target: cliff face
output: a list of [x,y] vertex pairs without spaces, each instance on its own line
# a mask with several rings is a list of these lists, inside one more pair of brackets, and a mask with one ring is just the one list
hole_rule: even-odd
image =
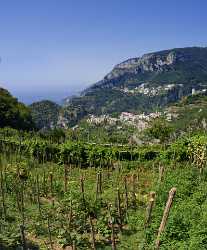
[[156,85],[160,83],[165,84],[173,83],[180,84],[182,83],[187,84],[195,83],[197,85],[199,81],[206,82],[207,78],[207,48],[191,47],[193,48],[185,48],[168,50],[152,53],[146,54],[141,57],[133,58],[125,61],[115,66],[111,72],[105,76],[103,80],[93,85],[84,91],[83,95],[98,88],[111,88],[115,86],[123,87],[127,87],[132,85],[137,86],[143,83],[143,82],[152,84],[150,86]]
[[163,55],[153,53],[144,55],[140,58],[136,58],[130,59],[117,65],[112,71],[112,72],[108,74],[105,78],[105,80],[111,80],[125,74],[138,74],[146,72],[161,72],[165,71],[170,70],[170,66],[174,64],[177,61],[185,61],[185,57],[180,54],[179,54],[172,51]]
[[207,48],[193,47],[189,48],[183,48],[167,50],[153,53],[146,54],[140,57],[129,59],[115,66],[112,71],[108,74],[100,81],[94,84],[82,92],[81,96],[65,99],[65,104],[61,112],[64,123],[70,126],[75,125],[81,119],[89,114],[96,114],[94,115],[128,112],[138,113],[143,112],[151,112],[168,105],[179,100],[184,96],[190,95],[196,92],[205,92],[207,88]]

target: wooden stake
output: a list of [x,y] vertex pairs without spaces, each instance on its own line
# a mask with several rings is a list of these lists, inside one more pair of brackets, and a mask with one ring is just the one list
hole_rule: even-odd
[[73,242],[72,250],[76,250],[76,243],[74,239]]
[[110,208],[111,206],[110,203],[108,207],[110,220],[111,227],[112,233],[111,231],[111,236],[112,250],[116,250],[115,234],[114,230],[114,226],[111,213],[111,209]]
[[125,203],[126,209],[127,211],[129,206],[128,193],[127,182],[127,178],[125,175],[124,179],[124,183],[125,195]]
[[158,183],[161,183],[163,179],[164,169],[164,167],[160,165],[159,166],[159,178]]
[[121,206],[120,191],[118,187],[117,189],[117,202],[118,214],[119,218],[120,230],[122,229],[122,215]]
[[53,195],[53,174],[51,171],[49,175],[50,187],[50,191],[52,197]]
[[37,195],[38,209],[40,216],[41,214],[41,210],[40,197],[39,183],[39,175],[37,175],[36,183],[37,187]]
[[85,210],[86,210],[85,196],[84,191],[84,180],[83,175],[80,180],[81,183],[80,184],[81,191],[82,195],[82,199]]
[[146,220],[145,227],[148,227],[151,221],[151,219],[152,211],[155,200],[155,192],[150,192],[150,198],[148,206],[146,212]]
[[67,165],[64,165],[64,192],[67,192],[67,188],[68,178],[68,172]]
[[91,246],[93,250],[96,250],[95,235],[94,228],[92,220],[91,215],[89,215],[91,230],[91,236],[92,242],[92,246]]
[[44,169],[43,176],[43,189],[44,195],[47,195],[46,188],[46,178],[45,171]]
[[25,231],[25,229],[24,225],[20,225],[20,231],[21,239],[23,250],[26,250],[27,249],[26,244],[25,233],[24,229]]
[[156,249],[159,249],[160,245],[160,237],[164,230],[166,225],[170,210],[170,209],[172,205],[173,199],[175,195],[176,191],[176,189],[174,186],[169,192],[168,200],[166,204],[162,219],[158,232],[158,235],[156,241]]
[[133,203],[133,207],[136,208],[136,184],[135,183],[136,179],[136,175],[134,173],[133,175],[132,179],[133,177],[132,184],[132,191]]
[[100,171],[99,180],[99,192],[101,195],[102,191],[102,173]]
[[1,179],[0,177],[1,183],[0,187],[1,185],[1,193],[2,199],[3,213],[5,220],[6,218],[6,213],[7,215],[6,211],[5,198],[5,193],[4,184],[3,171],[1,167],[0,173],[1,171],[0,175]]
[[49,238],[49,242],[52,250],[53,250],[53,244],[52,239],[51,228],[49,216],[48,214],[47,221],[48,230]]
[[99,185],[100,177],[100,173],[97,173],[96,180],[96,201],[98,199],[99,193]]
[[22,223],[23,227],[25,222],[24,209],[24,183],[25,182],[21,181],[21,209]]

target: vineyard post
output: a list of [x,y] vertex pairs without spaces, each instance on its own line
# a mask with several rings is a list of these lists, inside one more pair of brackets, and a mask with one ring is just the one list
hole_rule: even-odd
[[90,214],[89,216],[90,223],[91,229],[91,233],[92,245],[92,249],[95,250],[96,250],[95,235],[93,223],[91,216]]
[[21,239],[23,250],[26,250],[27,249],[26,244],[25,233],[25,229],[24,225],[20,225],[20,231]]
[[53,174],[51,171],[49,174],[50,186],[50,191],[52,197],[53,195]]
[[108,163],[107,166],[107,179],[111,178],[110,177],[110,167],[112,164],[110,159],[109,165]]
[[15,192],[16,196],[16,200],[17,206],[19,213],[21,210],[21,209],[19,201],[19,192],[17,189]]
[[129,206],[128,193],[127,182],[127,178],[125,175],[124,179],[124,183],[125,195],[125,201],[126,209],[127,211]]
[[111,204],[109,204],[108,208],[109,212],[109,216],[111,227],[111,232],[112,230],[111,235],[112,249],[112,250],[116,250],[115,234],[114,229],[114,225],[111,213],[111,208],[110,210]]
[[48,214],[47,221],[48,231],[49,237],[49,241],[51,249],[53,250],[53,244],[52,240],[51,227],[49,215]]
[[117,202],[118,214],[119,218],[120,230],[122,229],[122,215],[121,206],[120,191],[118,187],[117,189]]
[[99,182],[100,178],[100,174],[98,171],[96,178],[96,201],[98,199],[99,191]]
[[72,208],[72,199],[70,202],[70,209],[68,219],[68,229],[70,232],[72,220],[73,213]]
[[44,195],[47,195],[46,188],[46,176],[45,171],[44,169],[43,176],[43,189]]
[[24,209],[24,183],[25,182],[21,181],[21,211],[22,223],[23,227],[25,222]]
[[82,196],[82,199],[85,210],[86,210],[85,196],[84,191],[84,180],[83,175],[80,180],[80,184]]
[[102,191],[102,172],[100,172],[99,179],[99,192],[101,195]]
[[67,192],[68,176],[68,168],[66,164],[64,166],[64,192]]
[[133,174],[132,179],[132,191],[133,203],[133,207],[136,208],[136,182],[135,184],[136,178],[136,174]]
[[164,211],[161,223],[158,231],[158,235],[156,241],[156,249],[159,249],[160,245],[160,239],[161,235],[165,229],[165,228],[169,214],[171,206],[172,206],[173,199],[175,195],[176,191],[176,189],[174,186],[169,192],[168,200],[167,201]]
[[5,198],[5,194],[4,185],[3,170],[1,166],[1,170],[0,171],[1,171],[0,175],[1,179],[1,191],[2,201],[3,211],[4,217],[6,220],[6,211]]
[[162,181],[163,180],[164,168],[163,166],[159,165],[159,178],[158,183],[160,184]]
[[39,181],[39,177],[38,173],[36,178],[37,192],[37,197],[38,207],[39,213],[41,216],[41,209],[40,198],[40,194]]
[[147,226],[149,225],[151,221],[152,211],[155,200],[155,192],[150,192],[150,198],[148,206],[146,212],[146,218],[145,227],[149,227]]
[[76,250],[76,243],[74,239],[73,242],[72,250]]

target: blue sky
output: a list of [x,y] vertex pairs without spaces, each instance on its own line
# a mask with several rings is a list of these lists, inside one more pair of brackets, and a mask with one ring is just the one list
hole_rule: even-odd
[[145,53],[170,48],[192,46],[207,46],[207,34],[206,30],[207,22],[207,0],[94,0],[0,0],[0,85],[8,89],[22,101],[29,103],[42,99],[60,100],[67,96],[83,89],[87,86],[101,79],[112,69],[114,65],[128,58],[139,56]]

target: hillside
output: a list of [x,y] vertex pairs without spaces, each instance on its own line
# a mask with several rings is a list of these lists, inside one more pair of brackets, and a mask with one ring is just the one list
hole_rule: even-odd
[[[197,91],[201,90],[205,91],[207,87],[207,48],[193,47],[189,48],[184,48],[167,50],[143,55],[143,57],[133,58],[116,65],[112,71],[101,81],[92,85],[92,86],[82,92],[81,96],[66,100],[65,104],[67,112],[77,116],[82,117],[80,114],[95,114],[97,115],[109,113],[108,114],[124,112],[132,112],[139,113],[144,111],[146,112],[150,112],[166,106],[169,104],[181,99],[181,98],[190,94],[195,90]],[[70,116],[68,116],[69,122],[70,124]]]
[[58,122],[59,113],[61,108],[59,105],[51,101],[47,100],[43,100],[43,101],[32,103],[34,104],[30,105],[31,110],[33,119],[34,120],[37,127],[37,128],[41,129],[42,128],[51,128],[56,126]]
[[167,112],[171,114],[173,118],[172,121],[171,121],[176,130],[187,131],[195,131],[200,129],[201,130],[207,130],[207,95],[206,93],[202,93],[200,94],[190,96],[186,97],[185,97],[179,102],[167,108]]
[[8,126],[13,128],[25,130],[29,130],[34,129],[35,126],[32,120],[30,109],[27,107],[22,103],[18,102],[18,100],[9,93],[6,89],[0,88],[0,127],[4,127]]

